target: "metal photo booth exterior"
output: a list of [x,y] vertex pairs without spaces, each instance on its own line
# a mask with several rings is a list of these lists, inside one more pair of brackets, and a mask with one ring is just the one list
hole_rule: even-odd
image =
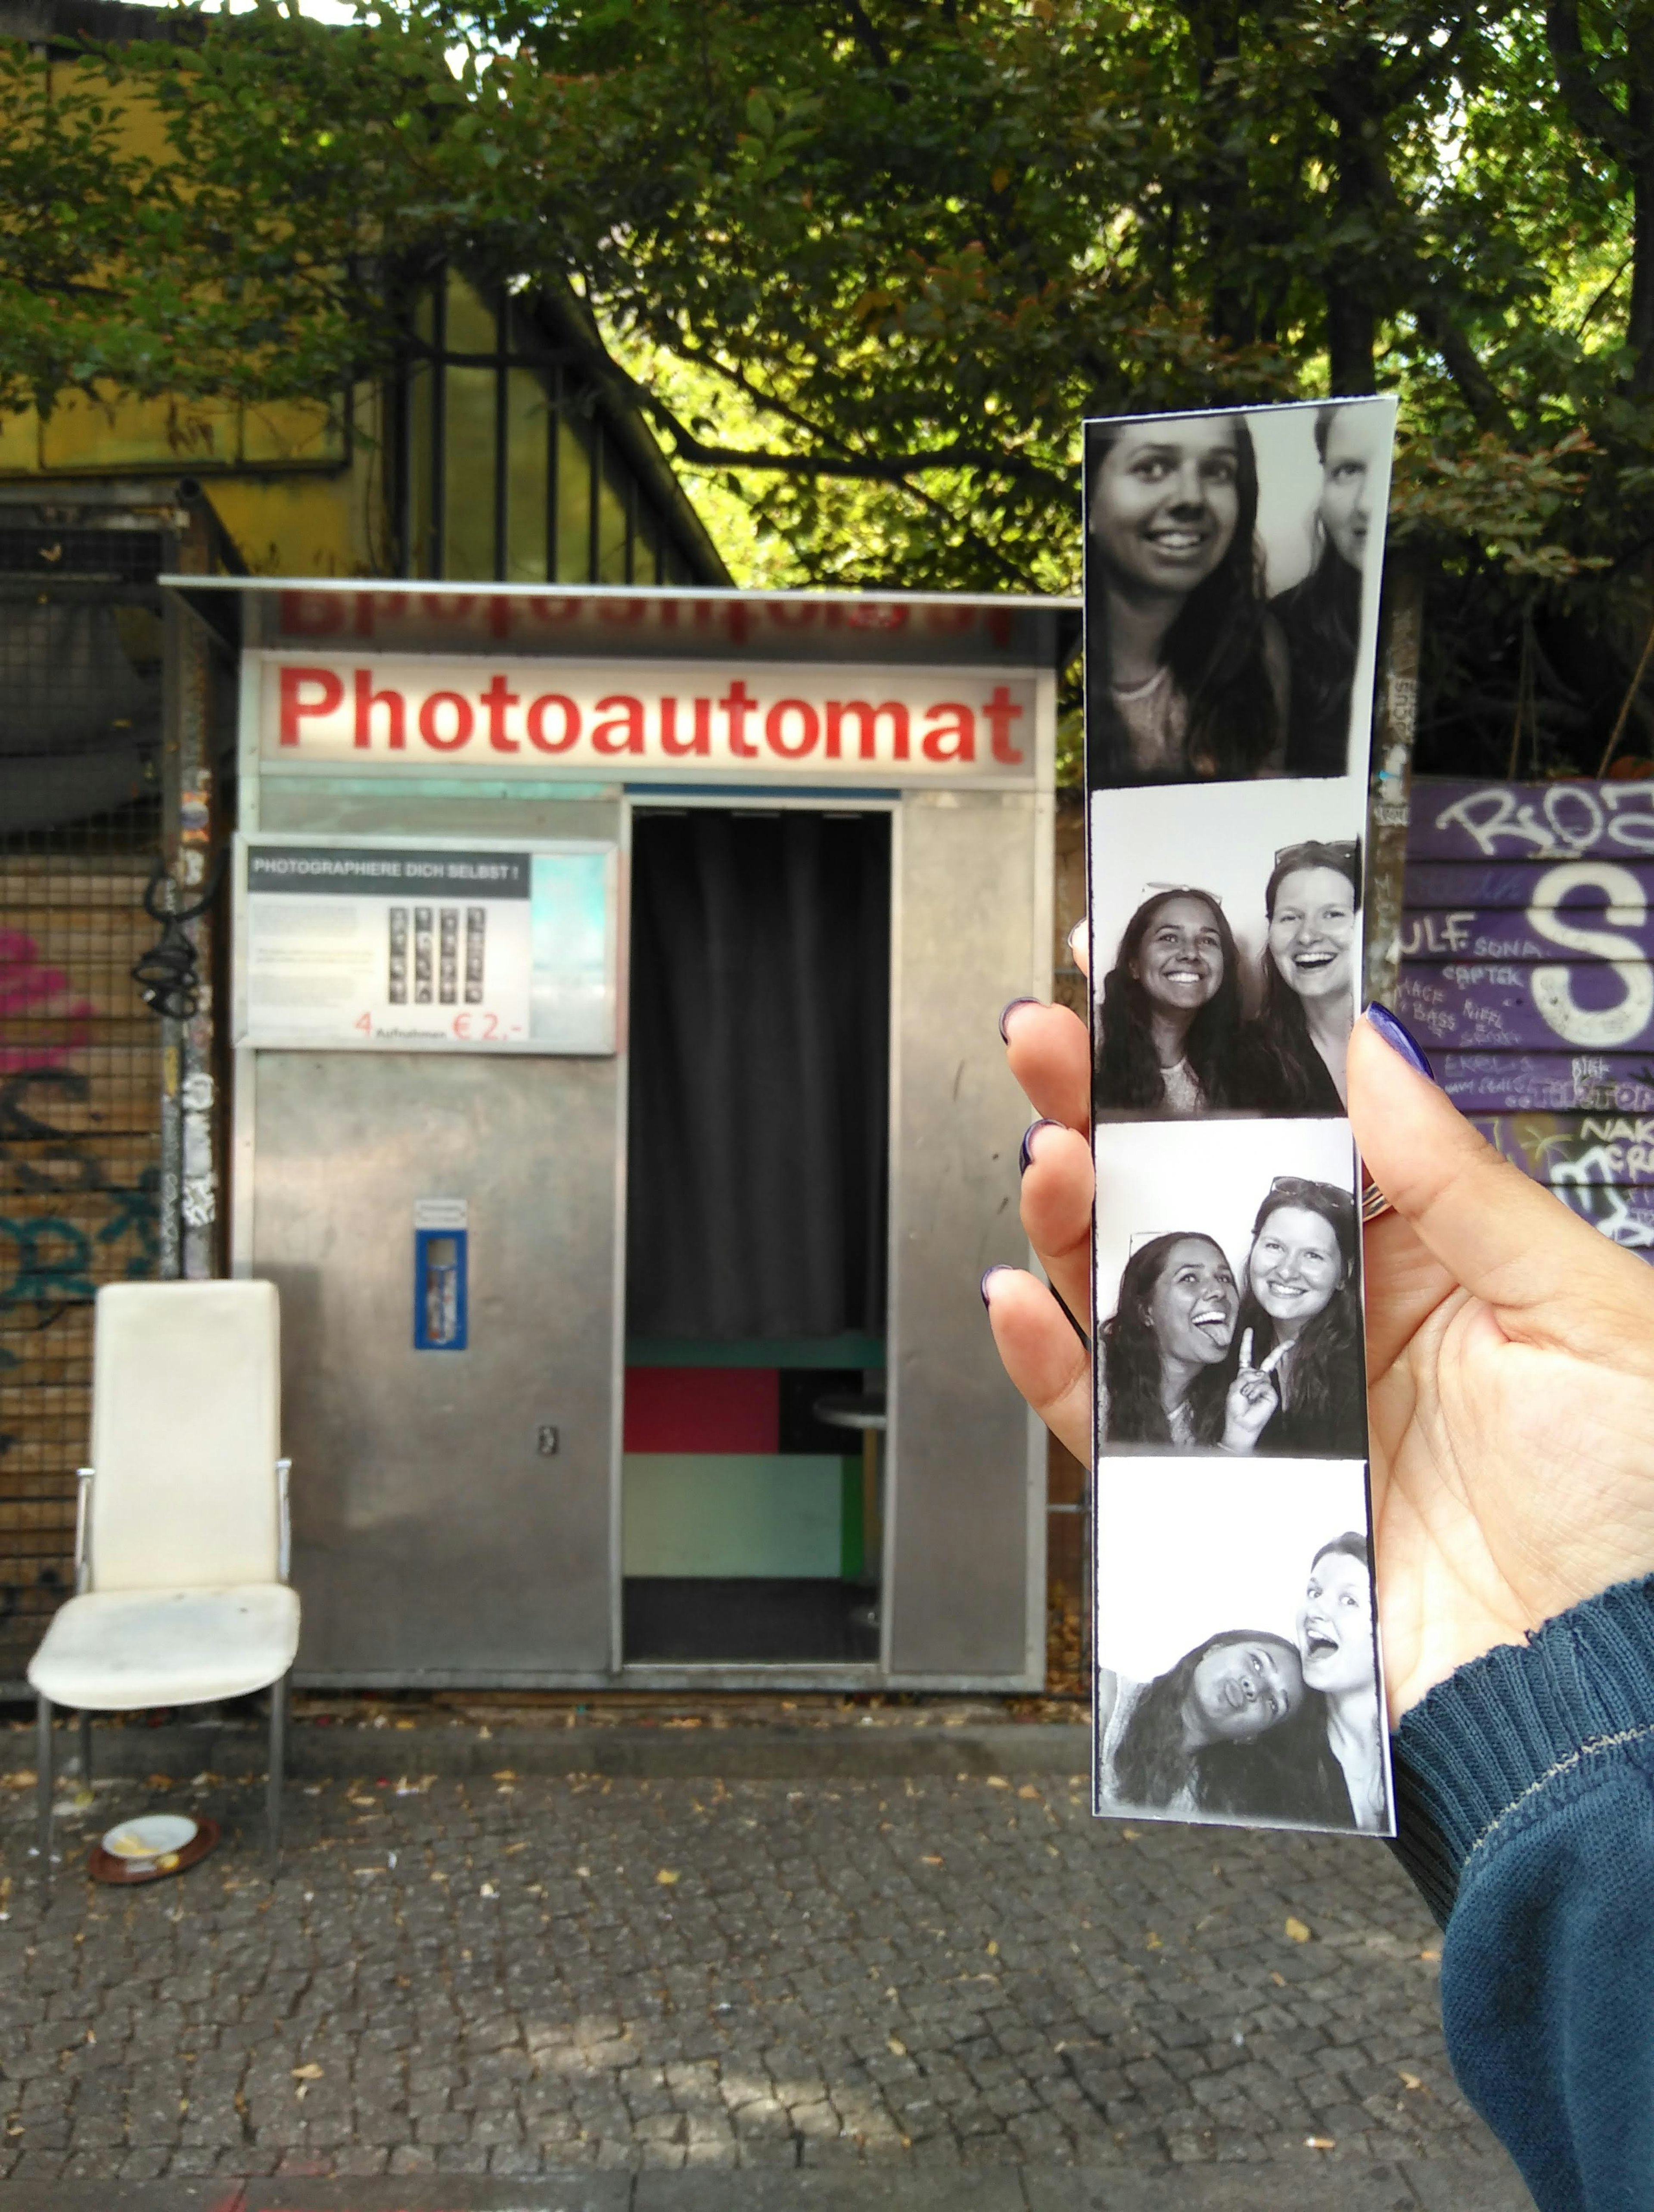
[[[1045,1678],[1045,1440],[993,1358],[975,1287],[985,1266],[1027,1256],[1017,1219],[1016,1138],[1025,1115],[995,1030],[1007,1000],[1051,991],[1056,672],[1078,629],[1069,603],[1029,599],[449,586],[440,591],[191,577],[175,588],[239,651],[239,807],[233,947],[230,1267],[281,1288],[286,1445],[294,1460],[294,1573],[305,1613],[297,1680],[312,1686],[1035,1688]],[[868,1638],[853,1656],[684,1660],[627,1652],[626,1397],[631,879],[635,824],[664,808],[676,817],[882,816],[889,835],[888,1221],[882,1490],[865,1522]],[[821,1461],[752,1461],[772,1501]]]

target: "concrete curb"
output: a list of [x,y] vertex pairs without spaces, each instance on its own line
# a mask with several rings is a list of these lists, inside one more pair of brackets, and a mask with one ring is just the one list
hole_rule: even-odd
[[633,2173],[581,2172],[521,2179],[425,2176],[358,2180],[203,2180],[116,2185],[87,2182],[0,2184],[3,2212],[107,2212],[114,2202],[125,2212],[1324,2212],[1330,2199],[1344,2212],[1533,2212],[1532,2200],[1504,2159],[1347,2162],[1311,2154],[1302,2162],[1186,2166],[1148,2169],[1039,2167],[941,2171],[865,2165],[833,2172],[791,2168],[711,2169]]
[[[393,1726],[300,1723],[289,1730],[290,1772],[299,1779],[435,1774],[442,1777],[491,1776],[506,1768],[520,1777],[588,1775],[651,1779],[715,1776],[732,1779],[823,1780],[891,1776],[1081,1775],[1090,1771],[1090,1730],[1083,1723],[991,1723],[960,1726],[845,1725],[816,1729],[761,1725],[575,1728],[507,1724],[483,1732],[475,1724]],[[263,1777],[266,1770],[267,1735],[262,1723],[172,1722],[153,1728],[94,1726],[94,1776],[136,1778],[160,1772],[180,1779],[204,1771],[227,1778]],[[58,1770],[67,1775],[78,1753],[73,1724],[58,1738]],[[15,1730],[8,1763],[33,1765],[33,1735]]]

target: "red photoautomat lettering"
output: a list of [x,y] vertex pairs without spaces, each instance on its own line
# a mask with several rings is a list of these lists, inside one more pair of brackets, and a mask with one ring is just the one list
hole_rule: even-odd
[[[552,755],[569,750],[579,740],[581,730],[581,714],[574,702],[563,695],[548,694],[537,696],[530,702],[526,717],[526,731],[530,744],[540,751]],[[545,735],[545,716],[554,709],[563,717],[562,735],[554,742]]]
[[519,704],[518,696],[508,690],[503,675],[495,674],[481,695],[481,702],[488,714],[489,744],[492,749],[505,753],[518,753],[520,750],[519,743],[507,736],[506,729],[506,710]]
[[594,725],[591,739],[593,750],[603,754],[643,753],[645,750],[644,714],[641,701],[627,695],[612,695],[597,702],[597,713],[608,718]]
[[[280,671],[279,713],[279,741],[282,746],[297,746],[300,741],[299,725],[302,718],[330,715],[342,704],[344,690],[342,678],[329,669],[285,665]],[[303,697],[303,688],[307,685],[316,687],[320,696],[309,701]]]
[[[923,720],[927,723],[937,722],[937,726],[924,730],[920,750],[925,759],[937,762],[954,761],[970,763],[975,759],[975,714],[969,704],[948,702],[935,704],[924,710]],[[951,719],[938,722],[939,716]]]
[[[785,759],[803,758],[814,750],[819,739],[819,716],[815,706],[797,699],[784,699],[770,708],[765,717],[765,738],[772,750]],[[788,716],[797,717],[799,734],[795,741],[789,742],[785,732]]]
[[[419,735],[430,748],[445,752],[457,750],[469,743],[473,731],[475,717],[470,701],[461,695],[449,691],[438,691],[428,696],[421,704],[418,715]],[[445,735],[438,727],[438,711],[445,708],[452,709],[453,728]]]
[[858,757],[867,762],[877,759],[877,726],[880,717],[889,717],[892,738],[892,759],[904,762],[909,757],[910,723],[907,706],[899,702],[886,702],[875,706],[864,701],[828,702],[826,711],[826,757],[835,759],[841,757],[841,732],[844,723],[853,718],[858,725],[859,738]]
[[387,745],[390,750],[405,750],[405,702],[403,693],[394,689],[373,691],[372,670],[360,667],[354,672],[354,743],[356,749],[370,749],[372,742],[372,716],[375,708],[385,709]]
[[677,757],[693,755],[709,756],[711,749],[711,726],[712,700],[704,697],[693,700],[694,720],[693,735],[677,736],[677,698],[664,695],[660,701],[661,750],[666,757]]
[[754,758],[758,757],[758,748],[744,738],[744,727],[747,715],[755,708],[757,703],[748,692],[742,681],[733,680],[729,694],[718,703],[728,718],[730,750],[736,757]]
[[1024,708],[1012,702],[1007,687],[1002,684],[997,686],[984,710],[991,734],[991,752],[995,761],[1006,764],[1020,764],[1025,757],[1022,751],[1012,746],[1010,740],[1010,724],[1022,717]]

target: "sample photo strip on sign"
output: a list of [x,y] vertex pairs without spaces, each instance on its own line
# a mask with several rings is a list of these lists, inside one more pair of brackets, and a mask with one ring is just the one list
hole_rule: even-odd
[[1346,1115],[1346,1055],[1362,977],[1361,870],[1394,401],[1378,398],[1088,422],[1085,447],[1086,779],[1094,1144],[1096,1812],[1390,1834],[1393,1813],[1372,1584],[1360,1275],[1359,1170]]
[[235,1042],[272,1048],[606,1054],[615,1050],[617,850],[611,845],[571,841],[529,848],[429,840],[416,847],[385,841],[266,836],[238,839],[238,982],[233,1028]]

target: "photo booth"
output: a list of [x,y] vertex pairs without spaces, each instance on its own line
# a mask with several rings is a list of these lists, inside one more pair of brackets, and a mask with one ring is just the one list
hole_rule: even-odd
[[441,592],[241,579],[178,579],[174,588],[239,652],[239,828],[232,931],[231,1269],[279,1285],[297,1583],[306,1623],[296,1679],[311,1686],[1035,1687],[1045,1677],[1045,1439],[993,1358],[975,1287],[985,1266],[1027,1257],[1016,1218],[1016,1140],[1026,1115],[995,1028],[1008,1000],[1050,994],[1056,672],[1078,641],[1075,608],[1039,599],[445,587]]

